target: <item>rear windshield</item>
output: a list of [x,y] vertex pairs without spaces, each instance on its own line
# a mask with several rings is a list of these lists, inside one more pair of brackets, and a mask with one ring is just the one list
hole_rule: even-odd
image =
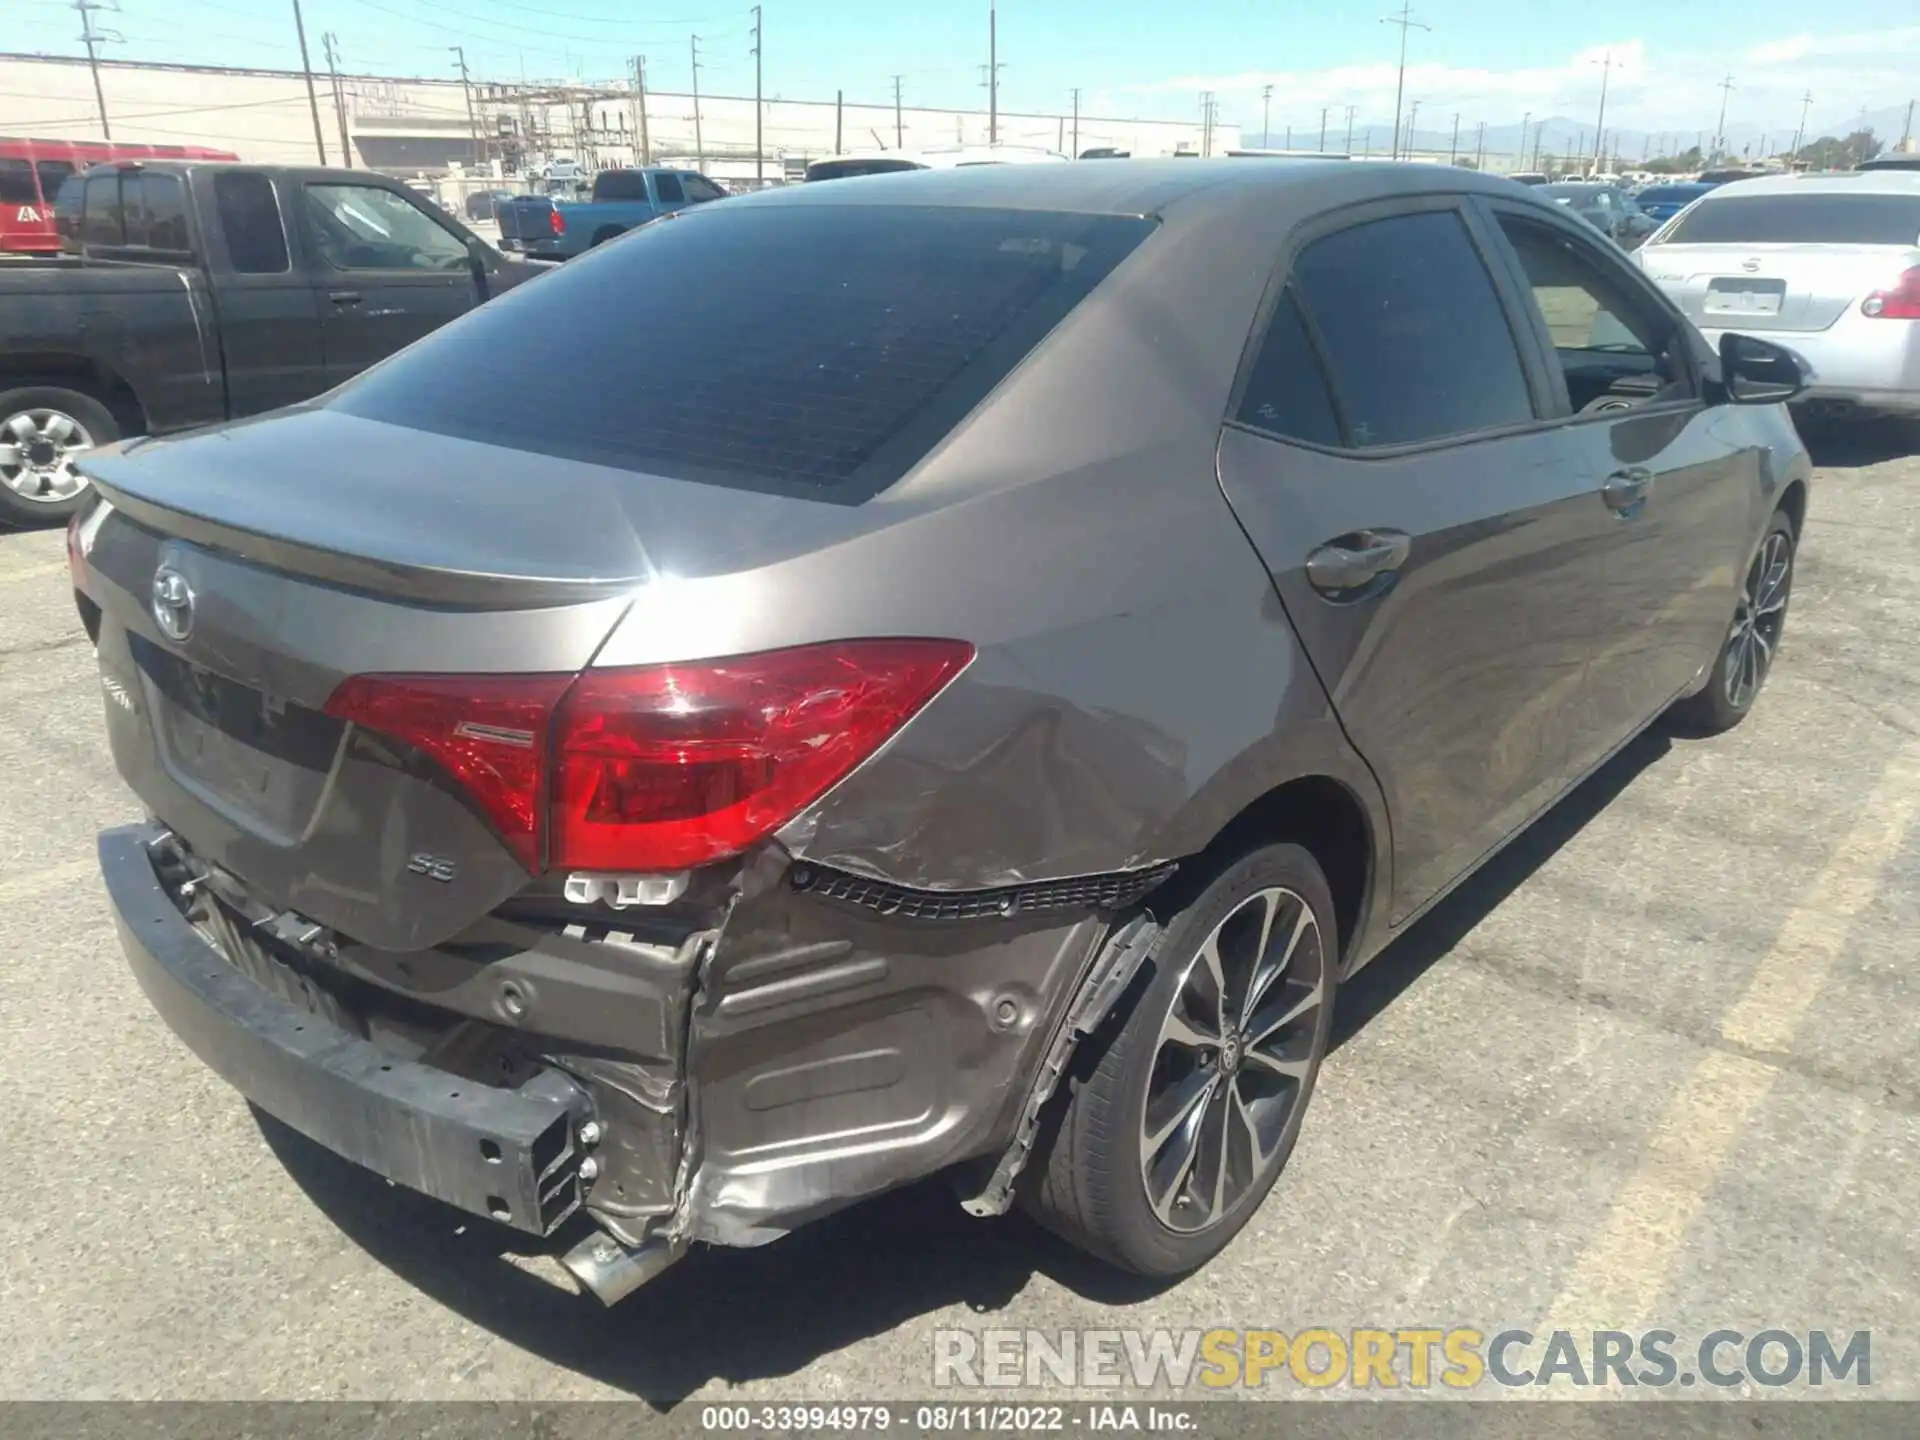
[[902,157],[858,157],[854,158],[817,161],[807,165],[806,180],[815,181],[900,172],[928,168],[918,162]]
[[1814,243],[1912,246],[1920,242],[1920,195],[1836,194],[1829,192],[1794,195],[1732,196],[1708,198],[1692,210],[1668,239],[1669,243],[1716,244]]
[[985,209],[748,203],[716,205],[652,225],[522,286],[416,345],[337,393],[332,406],[366,418],[510,447],[722,485],[859,504],[906,472],[1150,232],[1153,222],[1136,218]]
[[1653,187],[1640,191],[1634,198],[1642,205],[1649,203],[1688,202],[1706,193],[1710,187],[1686,185]]

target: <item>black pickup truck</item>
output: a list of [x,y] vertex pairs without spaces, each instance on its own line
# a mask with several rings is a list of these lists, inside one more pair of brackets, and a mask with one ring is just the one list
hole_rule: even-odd
[[0,523],[31,524],[62,518],[78,505],[85,483],[72,464],[78,452],[128,435],[169,432],[310,399],[538,271],[506,258],[399,182],[359,171],[214,163],[150,163],[99,167],[67,180],[55,205],[65,256],[0,264]]

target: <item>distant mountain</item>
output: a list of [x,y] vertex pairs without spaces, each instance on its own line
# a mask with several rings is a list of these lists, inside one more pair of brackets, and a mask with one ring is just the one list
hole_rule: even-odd
[[[1518,165],[1521,128],[1517,123],[1487,125],[1483,142],[1489,162],[1507,168],[1531,168],[1535,153],[1542,159],[1592,155],[1594,148],[1593,116],[1586,120],[1553,115],[1527,126],[1527,165]],[[1609,153],[1617,153],[1629,167],[1644,156],[1680,153],[1697,144],[1712,145],[1711,130],[1650,132],[1609,126]],[[1477,120],[1462,114],[1456,152],[1451,117],[1444,128],[1433,128],[1424,106],[1418,129],[1402,143],[1419,155],[1476,157],[1482,144]],[[1794,125],[1771,129],[1728,123],[1727,151],[1733,156],[1784,154],[1794,141]],[[1354,154],[1387,155],[1394,127],[1390,116],[1384,121],[1357,121],[1352,133]],[[1900,139],[1908,110],[1904,105],[1866,112],[1865,124],[1889,149]],[[1844,136],[1861,127],[1861,117],[1857,111],[1851,116],[1809,116],[1804,144],[1825,135]],[[1309,147],[1319,141],[1317,127],[1295,127],[1291,136],[1296,147]],[[1337,149],[1345,144],[1345,123],[1329,129],[1327,147]],[[1258,127],[1242,125],[1243,144],[1260,144]],[[1277,126],[1270,143],[1280,146],[1284,132]],[[1914,134],[1920,138],[1920,110],[1915,111]]]

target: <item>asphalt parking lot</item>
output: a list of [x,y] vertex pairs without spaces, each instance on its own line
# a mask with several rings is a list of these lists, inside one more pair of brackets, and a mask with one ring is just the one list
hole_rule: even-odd
[[500,1236],[354,1170],[252,1113],[154,1019],[120,959],[92,864],[94,831],[138,813],[107,762],[90,653],[71,607],[59,532],[0,535],[0,945],[10,979],[0,1016],[7,1231],[0,1277],[0,1395],[9,1398],[607,1398],[896,1399],[927,1395],[936,1328],[1443,1326],[1872,1331],[1872,1396],[1920,1399],[1920,1032],[1912,941],[1920,916],[1920,697],[1913,626],[1920,613],[1920,460],[1857,434],[1826,442],[1782,659],[1751,723],[1714,742],[1644,736],[1390,951],[1342,997],[1339,1037],[1292,1168],[1240,1242],[1200,1275],[1157,1291],[1086,1262],[1022,1221],[970,1221],[937,1186],[886,1197],[759,1252],[700,1252],[611,1313],[565,1289],[550,1259],[502,1252]]

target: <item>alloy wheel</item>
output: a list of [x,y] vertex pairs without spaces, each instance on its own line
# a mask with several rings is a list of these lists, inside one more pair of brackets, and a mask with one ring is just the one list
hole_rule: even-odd
[[1287,1136],[1299,1118],[1321,1041],[1320,1013],[1329,1001],[1330,970],[1318,923],[1307,901],[1290,889],[1274,886],[1247,897],[1216,926],[1190,960],[1159,1031],[1142,1114],[1139,1145],[1141,1176],[1150,1206],[1162,1224],[1176,1232],[1193,1233],[1216,1225],[1235,1210],[1283,1157]]
[[62,503],[80,492],[88,484],[74,465],[78,456],[94,447],[95,441],[85,426],[74,417],[58,409],[38,407],[16,412],[0,423],[0,482],[25,499],[46,504]]
[[1736,709],[1746,709],[1758,691],[1772,663],[1783,630],[1791,579],[1793,547],[1790,535],[1777,530],[1769,534],[1750,567],[1727,643],[1724,673],[1727,701]]

